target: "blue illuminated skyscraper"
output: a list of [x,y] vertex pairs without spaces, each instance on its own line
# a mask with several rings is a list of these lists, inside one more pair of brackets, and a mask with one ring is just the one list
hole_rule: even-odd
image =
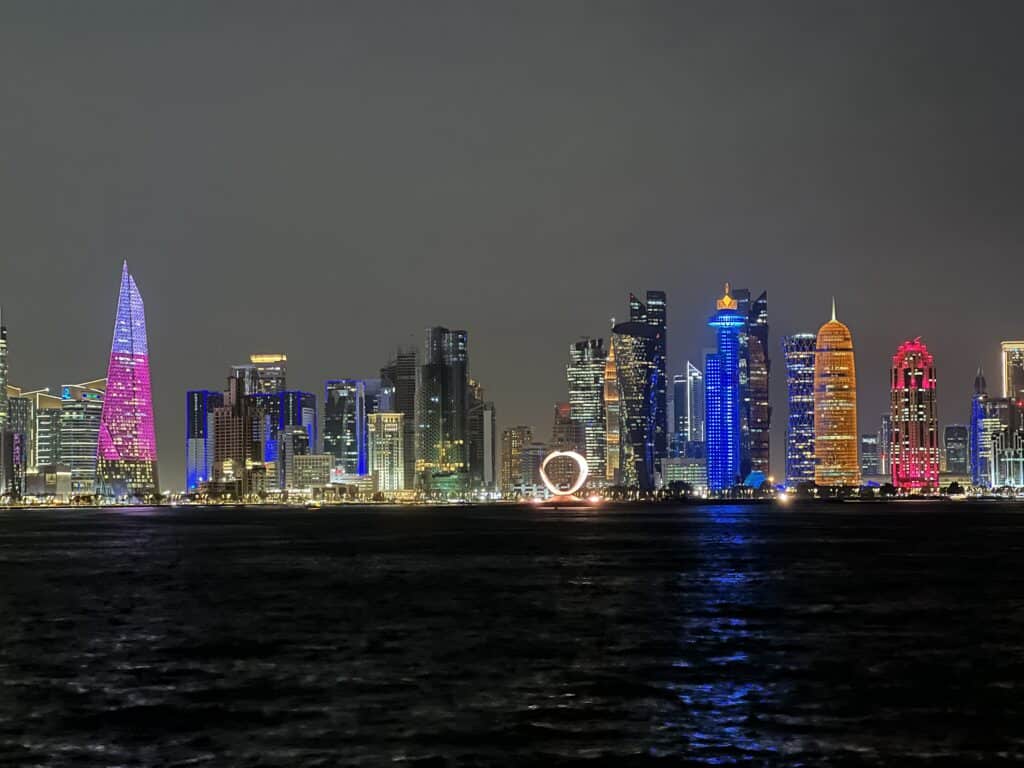
[[214,430],[214,409],[224,405],[224,397],[222,391],[194,390],[186,393],[186,491],[195,491],[202,483],[213,480]]
[[340,468],[346,475],[366,475],[368,470],[366,381],[351,379],[326,381],[325,386],[323,441],[324,452],[334,456],[335,467]]
[[783,346],[787,379],[788,415],[786,449],[786,486],[794,487],[803,482],[814,482],[815,453],[814,448],[814,382],[816,335],[809,333],[799,333],[784,337]]
[[746,318],[737,310],[737,301],[729,294],[729,285],[726,283],[724,296],[716,302],[717,311],[709,320],[709,326],[717,330],[717,351],[706,356],[705,373],[705,428],[708,487],[711,492],[729,489],[739,481],[741,445],[740,418],[739,345],[739,335],[746,325]]

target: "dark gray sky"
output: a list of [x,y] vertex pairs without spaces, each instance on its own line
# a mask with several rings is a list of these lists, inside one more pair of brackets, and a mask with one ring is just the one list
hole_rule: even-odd
[[832,293],[857,345],[861,430],[873,430],[887,403],[888,358],[903,338],[921,334],[937,357],[941,422],[965,421],[974,368],[984,362],[996,388],[999,339],[1024,336],[1020,299],[1024,197],[1022,4],[1014,2],[779,2],[153,3],[5,2],[0,8],[0,291],[11,340],[11,381],[31,388],[104,376],[121,260],[127,258],[146,301],[163,486],[182,486],[184,391],[221,387],[229,365],[258,350],[288,353],[291,385],[319,392],[323,378],[373,375],[398,343],[420,342],[424,326],[441,323],[470,331],[471,368],[497,403],[500,426],[528,422],[547,435],[553,401],[564,398],[567,346],[581,334],[605,335],[609,317],[626,315],[627,293],[660,287],[668,292],[670,364],[675,371],[713,341],[705,322],[724,281],[768,292],[773,352],[773,469],[782,472],[786,408],[780,342],[783,333],[816,329],[827,317]]

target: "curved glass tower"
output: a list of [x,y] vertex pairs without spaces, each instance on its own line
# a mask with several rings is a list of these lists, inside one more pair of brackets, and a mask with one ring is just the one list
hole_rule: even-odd
[[102,408],[97,448],[97,490],[99,495],[113,498],[142,497],[156,493],[158,489],[157,453],[150,379],[146,326],[143,301],[125,261],[123,266],[107,380],[107,385]]
[[709,318],[708,325],[717,331],[717,351],[706,356],[704,377],[705,387],[705,434],[708,490],[713,491],[727,490],[742,480],[739,476],[741,469],[740,378],[739,358],[740,354],[739,335],[746,325],[746,318],[738,310],[737,301],[730,295],[728,282],[723,297],[716,302],[716,313]]
[[816,341],[814,384],[815,483],[820,486],[858,487],[862,482],[858,456],[856,374],[852,336],[847,326],[837,320],[833,301],[832,319],[820,328]]

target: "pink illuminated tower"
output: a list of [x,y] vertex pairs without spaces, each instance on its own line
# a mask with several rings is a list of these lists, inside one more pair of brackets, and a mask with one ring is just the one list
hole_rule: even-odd
[[97,485],[99,494],[106,497],[143,499],[158,492],[157,453],[150,379],[146,325],[142,298],[125,262],[123,266],[107,380],[107,387],[102,411],[97,451]]
[[893,358],[891,373],[891,412],[892,430],[891,463],[892,482],[897,488],[910,490],[919,489],[939,489],[939,458],[936,393],[936,375],[933,357],[919,337],[901,344]]

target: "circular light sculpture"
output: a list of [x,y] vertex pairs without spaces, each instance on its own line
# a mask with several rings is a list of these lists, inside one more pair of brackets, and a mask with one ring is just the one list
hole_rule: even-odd
[[[555,450],[547,455],[540,466],[540,475],[544,484],[551,493],[556,496],[571,496],[582,488],[588,476],[589,468],[585,457],[575,451],[563,451]],[[579,469],[578,477],[569,489],[564,491],[551,482],[546,472],[546,468],[550,461],[563,455],[575,461]]]

